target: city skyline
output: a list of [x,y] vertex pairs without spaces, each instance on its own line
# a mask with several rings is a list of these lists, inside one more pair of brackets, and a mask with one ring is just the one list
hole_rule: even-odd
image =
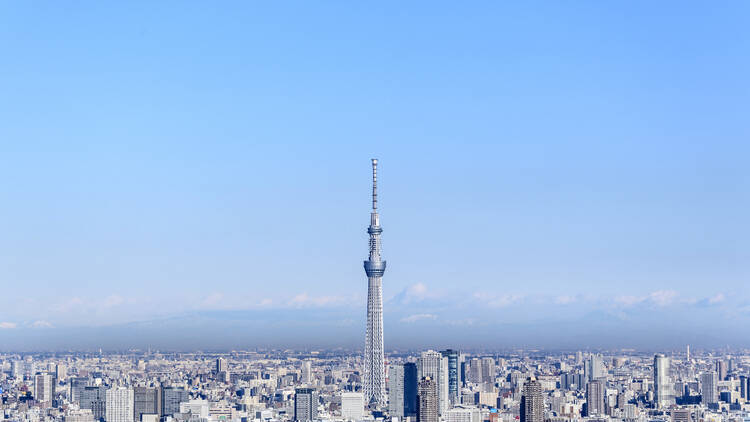
[[387,191],[381,197],[388,233],[382,252],[391,259],[382,297],[386,349],[436,346],[575,348],[639,347],[648,349],[738,347],[750,346],[750,226],[746,222],[750,204],[748,101],[747,3],[729,1],[718,8],[696,2],[538,7],[481,2],[467,8],[445,3],[383,4],[369,9],[352,5],[226,5],[113,4],[108,7],[85,1],[76,5],[7,3],[0,5],[0,39],[7,40],[8,65],[1,66],[0,183],[0,284],[0,346],[9,350],[49,350],[145,347],[186,349],[276,346],[361,348],[367,295],[362,286],[362,222],[369,179],[361,168],[370,157],[380,157]]

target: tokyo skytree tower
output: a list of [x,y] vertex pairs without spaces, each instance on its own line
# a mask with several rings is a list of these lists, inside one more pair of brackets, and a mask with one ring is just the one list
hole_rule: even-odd
[[369,237],[369,258],[363,263],[368,280],[367,320],[364,361],[364,377],[363,386],[365,403],[376,408],[383,408],[386,404],[383,336],[382,287],[382,279],[386,266],[386,261],[381,260],[381,242],[380,238],[382,231],[379,222],[379,216],[377,210],[377,159],[372,159],[373,177],[372,208],[370,225],[368,229]]

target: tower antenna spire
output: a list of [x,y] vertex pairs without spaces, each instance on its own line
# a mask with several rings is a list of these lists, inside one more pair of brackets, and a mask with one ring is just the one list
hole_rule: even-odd
[[374,158],[370,160],[372,161],[373,178],[372,193],[372,209],[375,210],[377,209],[377,168],[378,160]]

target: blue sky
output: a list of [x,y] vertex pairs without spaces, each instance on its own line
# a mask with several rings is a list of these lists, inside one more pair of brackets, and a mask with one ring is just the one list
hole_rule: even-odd
[[[384,280],[387,343],[393,346],[463,342],[555,346],[566,342],[548,334],[553,330],[586,345],[672,346],[688,341],[720,345],[748,338],[750,249],[748,157],[750,153],[750,40],[747,2],[583,2],[524,3],[382,2],[375,5],[345,3],[175,2],[20,2],[0,4],[0,227],[0,339],[14,347],[28,347],[30,338],[60,338],[37,347],[77,346],[65,332],[157,322],[153,341],[172,328],[206,320],[205,342],[232,346],[231,337],[211,339],[212,332],[231,332],[227,317],[249,331],[246,345],[291,342],[303,320],[320,320],[311,335],[322,344],[358,344],[362,340],[366,283],[361,261],[366,257],[371,157],[379,157],[384,254],[389,264]],[[252,326],[265,316],[283,325],[263,333]],[[601,333],[614,330],[631,335],[603,341]],[[202,346],[165,341],[165,346]]]

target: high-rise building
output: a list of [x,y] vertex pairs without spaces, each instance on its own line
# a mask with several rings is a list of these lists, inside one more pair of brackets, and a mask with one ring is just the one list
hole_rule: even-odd
[[363,388],[365,400],[372,407],[379,408],[386,404],[386,386],[384,361],[383,336],[382,285],[382,279],[386,266],[386,261],[381,259],[381,242],[380,238],[382,231],[379,221],[379,215],[377,209],[377,159],[372,159],[373,181],[371,221],[368,229],[369,237],[369,255],[368,260],[364,261],[364,266],[368,279],[367,321],[365,347]]
[[189,401],[188,392],[182,388],[176,387],[162,387],[161,391],[162,403],[162,416],[171,416],[180,411],[180,403]]
[[605,382],[601,379],[595,379],[587,383],[586,394],[587,416],[605,415]]
[[481,359],[481,375],[482,383],[488,384],[495,384],[495,359],[491,357],[485,357]]
[[216,359],[216,364],[215,371],[216,373],[227,372],[228,370],[228,363],[226,359],[222,357],[220,357]]
[[417,412],[417,422],[439,422],[438,411],[438,393],[437,384],[435,380],[428,376],[421,379],[418,385]]
[[317,390],[313,388],[298,388],[295,390],[294,405],[294,420],[304,422],[313,421],[317,418],[318,396]]
[[56,364],[55,373],[55,378],[59,381],[63,381],[67,379],[67,367],[65,364],[61,363],[57,365]]
[[542,393],[541,383],[533,377],[529,377],[524,384],[522,391],[521,403],[520,404],[520,422],[544,422],[544,399]]
[[459,403],[459,359],[460,353],[455,350],[449,349],[441,352],[443,357],[447,359],[448,389],[448,395],[451,406]]
[[674,399],[672,389],[672,383],[670,375],[670,358],[662,354],[656,354],[654,358],[653,371],[654,369],[654,403],[656,408],[662,408],[667,407],[674,403]]
[[305,360],[302,362],[301,371],[301,382],[305,384],[308,384],[312,382],[312,370],[311,361],[309,360]]
[[54,376],[46,373],[42,374],[38,374],[34,376],[34,397],[37,402],[46,403],[48,407],[54,398],[55,396],[55,387],[56,381]]
[[469,373],[469,380],[470,382],[479,384],[482,383],[482,366],[481,361],[477,358],[472,358],[470,362]]
[[748,394],[750,385],[748,385],[749,378],[745,375],[741,375],[740,378],[740,394],[741,398],[747,401],[749,400]]
[[85,386],[79,390],[80,396],[78,400],[81,409],[90,409],[92,412],[95,419],[100,420],[106,416],[106,391],[104,387],[100,386]]
[[133,406],[134,402],[134,396],[132,388],[122,387],[115,387],[106,391],[106,422],[133,422],[134,414]]
[[712,371],[701,374],[701,393],[702,403],[707,405],[714,404],[718,403],[718,374]]
[[448,359],[443,357],[441,353],[431,350],[422,352],[418,360],[417,366],[418,370],[418,379],[422,379],[429,376],[436,384],[438,399],[438,414],[441,415],[448,409],[450,401],[448,397]]
[[721,381],[725,380],[727,376],[727,362],[723,360],[718,360],[716,363],[716,371],[718,375],[718,380]]
[[161,405],[162,406],[161,388],[137,387],[133,387],[134,403],[134,419],[136,422],[141,421],[142,414],[149,414],[162,415]]
[[362,393],[349,392],[341,394],[341,408],[342,418],[346,421],[360,421],[364,415],[364,399]]
[[686,361],[689,362],[690,360],[690,347],[688,344],[686,347]]
[[400,364],[392,364],[389,368],[388,386],[389,402],[389,412],[390,416],[402,418],[408,416],[416,416],[416,410],[417,383],[418,377],[416,364],[411,362]]
[[604,377],[605,375],[604,367],[601,355],[591,354],[586,362],[584,366],[584,374],[588,382],[595,379]]

